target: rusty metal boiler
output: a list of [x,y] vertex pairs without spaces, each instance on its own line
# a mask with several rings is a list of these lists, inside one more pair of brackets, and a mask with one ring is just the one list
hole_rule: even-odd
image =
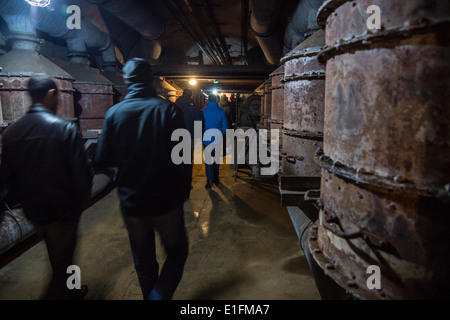
[[113,104],[113,86],[111,82],[91,68],[87,55],[84,52],[70,53],[71,63],[64,69],[76,79],[73,84],[75,91],[74,97],[75,103],[75,113],[79,121],[81,132],[93,130],[101,130],[105,115],[107,111]]
[[[447,1],[428,1],[372,0],[344,1],[325,1],[318,14],[318,23],[326,30],[326,47],[318,56],[326,65],[324,143],[323,152],[317,155],[323,169],[321,188],[321,209],[318,224],[310,231],[309,245],[315,259],[322,269],[340,285],[359,299],[421,299],[448,298],[450,285],[450,193],[450,109],[448,103],[448,89],[450,85],[450,48],[449,43],[450,7]],[[381,10],[381,29],[368,29],[367,8],[376,4]],[[368,266],[379,267],[379,289],[368,285]]]
[[272,87],[271,81],[272,83],[270,76],[264,83],[264,91],[265,95],[264,96],[264,107],[263,124],[261,128],[264,129],[270,130],[270,122],[269,122],[271,115],[272,94],[271,85]]
[[[2,106],[3,122],[10,123],[17,120],[23,116],[31,105],[31,99],[28,94],[27,89],[27,83],[30,77],[38,73],[45,73],[51,76],[57,85],[59,93],[58,97],[59,101],[59,105],[57,115],[68,120],[74,120],[73,83],[73,77],[65,71],[40,54],[39,53],[39,45],[42,41],[31,35],[18,34],[9,36],[8,40],[12,42],[12,50],[0,57],[0,98],[2,102]],[[20,43],[20,49],[15,47],[15,43]]]
[[280,189],[282,197],[282,205],[289,206],[304,206],[304,196],[307,190],[320,188],[321,167],[315,162],[315,155],[318,148],[322,147],[323,135],[325,80],[325,65],[319,63],[317,58],[318,54],[322,50],[325,43],[323,30],[318,30],[280,60],[285,66],[284,80],[284,123],[282,127],[283,134],[282,153],[282,164],[279,177]]
[[266,93],[265,88],[265,83],[264,83],[258,88],[260,88],[261,98],[260,97],[261,101],[260,106],[261,106],[260,111],[260,123],[259,128],[263,128],[265,124],[265,97]]
[[284,76],[284,65],[282,65],[270,74],[271,84],[271,110],[269,122],[271,130],[275,129],[279,130],[280,151],[282,144],[282,134],[281,129],[283,125],[284,101],[284,86],[283,82]]

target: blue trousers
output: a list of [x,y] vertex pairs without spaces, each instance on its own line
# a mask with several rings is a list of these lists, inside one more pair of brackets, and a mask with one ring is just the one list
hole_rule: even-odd
[[[213,184],[214,182],[219,180],[219,169],[220,163],[217,163],[215,162],[211,164],[207,164],[205,161],[205,172],[207,179],[207,183],[209,184]],[[215,155],[215,150],[212,150],[211,154],[211,158],[214,159]]]
[[[188,254],[188,241],[185,226],[183,206],[179,206],[163,215],[143,217],[133,217],[126,214],[126,212],[122,212],[128,232],[132,256],[144,300],[169,300],[173,295],[182,277],[184,267]],[[159,272],[159,265],[156,258],[155,235],[155,230],[159,233],[167,256],[165,260],[160,275]]]

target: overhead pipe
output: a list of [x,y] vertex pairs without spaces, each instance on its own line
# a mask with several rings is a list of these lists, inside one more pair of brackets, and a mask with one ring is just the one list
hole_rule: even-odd
[[216,18],[214,12],[211,7],[210,2],[206,0],[202,0],[202,5],[206,10],[214,28],[216,34],[219,40],[222,52],[225,54],[225,62],[228,64],[232,64],[232,59],[224,37],[218,26],[218,23]]
[[324,0],[301,0],[297,7],[295,12],[290,22],[286,28],[284,35],[284,39],[283,54],[285,55],[288,53],[305,40],[305,37],[315,32],[314,31],[319,29],[316,16],[319,8],[323,4]]
[[87,52],[87,48],[94,48],[101,52],[103,63],[108,66],[117,65],[116,54],[110,36],[98,29],[95,25],[88,21],[83,19],[81,20],[82,28],[80,29],[68,29],[66,23],[66,19],[65,15],[59,13],[61,10],[55,10],[51,11],[44,8],[36,8],[31,16],[33,25],[37,29],[57,38],[63,38],[66,42],[70,52]]
[[268,63],[272,65],[278,65],[282,55],[282,35],[276,27],[276,23],[285,0],[252,0],[252,11],[250,17],[250,30],[255,36],[265,56]]
[[4,121],[11,122],[21,118],[26,112],[31,102],[29,96],[26,92],[26,83],[31,75],[38,73],[46,73],[52,76],[60,90],[58,116],[69,120],[73,120],[73,85],[72,87],[73,77],[39,53],[39,47],[42,42],[37,36],[35,28],[32,22],[31,13],[37,8],[31,7],[24,1],[12,1],[0,0],[0,14],[4,19],[9,31],[8,39],[11,44],[11,51],[1,56],[0,57],[0,64],[3,68],[0,72],[0,81],[2,85],[0,88],[0,94],[2,97],[2,110]]
[[34,26],[30,20],[30,16],[29,7],[24,1],[16,1],[0,0],[0,14],[6,23],[8,27],[10,35],[21,35],[33,41],[21,41],[17,40],[12,43],[12,49],[24,49],[33,50],[37,47],[38,41]]
[[161,52],[161,44],[158,40],[163,34],[165,31],[165,23],[162,17],[155,12],[150,12],[136,1],[108,0],[86,0],[89,2],[97,5],[122,21],[141,35],[144,40],[144,48],[150,48],[149,61],[151,62],[159,59]]
[[184,0],[184,3],[189,13],[192,18],[194,23],[202,38],[205,38],[210,48],[212,48],[213,53],[217,51],[218,60],[219,64],[225,64],[226,59],[222,51],[220,46],[214,38],[209,34],[208,29],[204,24],[202,20],[199,16],[196,9],[190,0]]
[[197,44],[206,54],[214,64],[220,64],[219,59],[215,56],[213,48],[207,43],[202,39],[202,37],[198,35],[192,27],[185,15],[181,12],[179,8],[174,1],[170,0],[164,2],[167,8],[171,13],[183,26],[191,36]]
[[242,13],[241,24],[241,55],[245,58],[247,58],[248,48],[248,40],[249,18],[249,0],[241,0]]

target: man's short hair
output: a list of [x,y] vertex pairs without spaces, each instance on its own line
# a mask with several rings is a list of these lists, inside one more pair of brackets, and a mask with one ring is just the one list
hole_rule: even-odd
[[183,94],[185,96],[191,97],[193,94],[192,90],[188,88],[186,89],[184,89]]
[[216,102],[217,100],[217,99],[216,95],[212,94],[211,93],[208,97],[208,101],[211,102]]
[[55,89],[55,96],[58,90],[55,81],[49,76],[45,74],[39,74],[31,77],[28,83],[28,90],[31,97],[33,101],[39,101],[43,99],[46,95],[49,90]]

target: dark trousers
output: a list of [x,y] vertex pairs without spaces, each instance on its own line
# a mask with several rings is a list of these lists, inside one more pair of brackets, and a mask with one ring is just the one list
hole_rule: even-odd
[[52,278],[47,289],[44,299],[53,300],[71,299],[75,292],[67,288],[67,279],[72,275],[67,273],[67,268],[71,265],[73,265],[73,255],[75,250],[77,239],[78,219],[74,219],[72,220],[61,220],[48,225],[36,227],[38,232],[46,242],[47,250],[53,273]]
[[[220,163],[215,162],[214,160],[215,154],[215,150],[212,150],[211,154],[211,158],[209,162],[213,164],[207,164],[205,161],[205,173],[207,178],[207,182],[208,184],[212,184],[217,181],[219,181],[219,169]],[[205,155],[208,156],[210,155]]]
[[[130,245],[133,259],[144,300],[151,299],[161,299],[166,300],[171,299],[182,277],[184,267],[188,254],[188,241],[185,226],[183,206],[179,206],[163,215],[143,217],[136,217],[130,216],[122,210],[125,223],[128,230]],[[166,253],[166,258],[160,274],[159,273],[159,265],[156,258],[155,235],[155,230],[159,233]]]

